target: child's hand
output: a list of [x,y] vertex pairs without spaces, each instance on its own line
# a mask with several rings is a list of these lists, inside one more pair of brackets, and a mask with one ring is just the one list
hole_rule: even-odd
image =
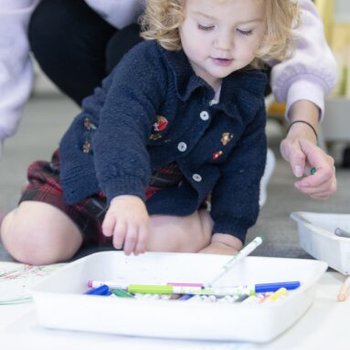
[[211,242],[208,246],[200,251],[200,253],[218,254],[227,255],[233,255],[237,254],[242,247],[242,242],[233,236],[228,234],[225,234],[217,233],[212,236]]
[[111,202],[102,225],[103,234],[108,237],[113,236],[113,246],[117,249],[124,249],[125,254],[129,255],[129,254],[134,253],[135,255],[145,252],[147,240],[149,233],[149,216],[145,204],[139,197],[130,195],[116,196]]

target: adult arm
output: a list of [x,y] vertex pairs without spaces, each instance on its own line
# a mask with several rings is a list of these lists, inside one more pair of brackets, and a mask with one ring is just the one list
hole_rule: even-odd
[[29,54],[29,46],[27,36],[27,28],[30,16],[33,10],[37,4],[39,0],[2,0],[0,10],[0,111],[0,158],[2,153],[3,142],[8,137],[12,136],[16,131],[23,114],[23,110],[25,103],[29,97],[32,86],[33,75],[31,62]]
[[296,46],[294,51],[290,58],[273,66],[271,76],[271,87],[276,100],[287,104],[286,113],[287,118],[292,118],[293,111],[290,110],[294,103],[301,100],[307,100],[315,104],[319,109],[320,120],[322,120],[324,111],[324,98],[335,86],[337,74],[336,63],[334,56],[326,41],[323,24],[316,7],[311,0],[299,0],[300,14],[300,20],[298,25],[295,29],[296,41]]
[[121,29],[132,23],[134,23],[140,15],[144,9],[145,4],[146,0],[85,0],[88,5],[110,24],[116,28]]
[[[290,58],[276,65],[272,69],[271,83],[273,93],[277,101],[285,101],[287,105],[286,116],[290,123],[299,120],[306,121],[316,130],[323,117],[325,96],[329,93],[336,83],[337,72],[335,59],[325,39],[323,24],[315,6],[310,0],[299,0],[301,12],[300,22],[296,30],[296,48]],[[308,173],[309,167],[317,168],[316,174],[303,177],[295,183],[296,188],[314,198],[326,198],[336,191],[336,182],[333,159],[317,146],[317,140],[311,127],[304,123],[294,123],[281,144],[281,153],[284,159],[289,162],[294,175],[299,178]]]

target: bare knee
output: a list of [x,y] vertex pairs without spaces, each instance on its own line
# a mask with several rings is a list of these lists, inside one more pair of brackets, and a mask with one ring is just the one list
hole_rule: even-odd
[[211,236],[212,226],[212,221],[209,213],[200,211],[185,217],[180,217],[156,215],[151,217],[151,232],[147,247],[147,250],[154,251],[194,252],[197,252],[209,245]]
[[78,229],[72,221],[62,212],[58,209],[48,204],[40,202],[22,202],[19,207],[8,214],[4,219],[1,226],[1,238],[4,245],[8,252],[17,260],[21,262],[36,265],[43,265],[67,260],[71,258],[79,248],[82,242],[82,238]]

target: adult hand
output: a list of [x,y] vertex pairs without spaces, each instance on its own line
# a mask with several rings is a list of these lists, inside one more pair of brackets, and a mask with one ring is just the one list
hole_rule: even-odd
[[[295,138],[287,137],[282,141],[280,149],[284,159],[289,162],[294,175],[299,178],[304,177],[293,184],[297,189],[313,198],[322,199],[326,199],[327,198],[336,192],[337,186],[334,163],[334,159],[328,155],[319,147],[312,142],[304,138]],[[309,173],[311,168],[315,168],[316,172],[313,174]]]
[[103,234],[108,237],[113,236],[113,246],[117,249],[124,249],[125,254],[129,255],[132,253],[137,254],[146,252],[146,244],[149,233],[149,216],[145,204],[139,197],[130,195],[122,195],[114,198],[111,202],[102,225]]

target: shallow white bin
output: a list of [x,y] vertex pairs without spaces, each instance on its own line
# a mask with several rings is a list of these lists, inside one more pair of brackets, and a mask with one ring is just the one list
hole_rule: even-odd
[[340,237],[335,234],[335,229],[339,227],[346,231],[350,232],[350,214],[334,214],[307,212],[295,212],[291,214],[291,218],[297,222],[298,228],[300,246],[313,257],[326,262],[329,266],[345,275],[350,274],[350,238]]
[[317,281],[328,267],[326,263],[314,260],[250,257],[245,258],[223,277],[218,285],[233,285],[251,283],[265,283],[297,280],[301,281],[301,287],[288,293],[287,296],[276,301],[259,304],[237,303],[212,303],[174,300],[152,300],[119,298],[83,295],[88,279],[113,280],[119,283],[158,284],[165,284],[169,282],[204,282],[211,278],[230,257],[217,255],[181,253],[148,253],[138,256],[125,256],[123,252],[112,251],[96,253],[73,262],[41,281],[32,290],[39,322],[44,327],[111,333],[138,336],[188,339],[229,340],[260,342],[270,341],[293,325],[307,310],[313,302]]

